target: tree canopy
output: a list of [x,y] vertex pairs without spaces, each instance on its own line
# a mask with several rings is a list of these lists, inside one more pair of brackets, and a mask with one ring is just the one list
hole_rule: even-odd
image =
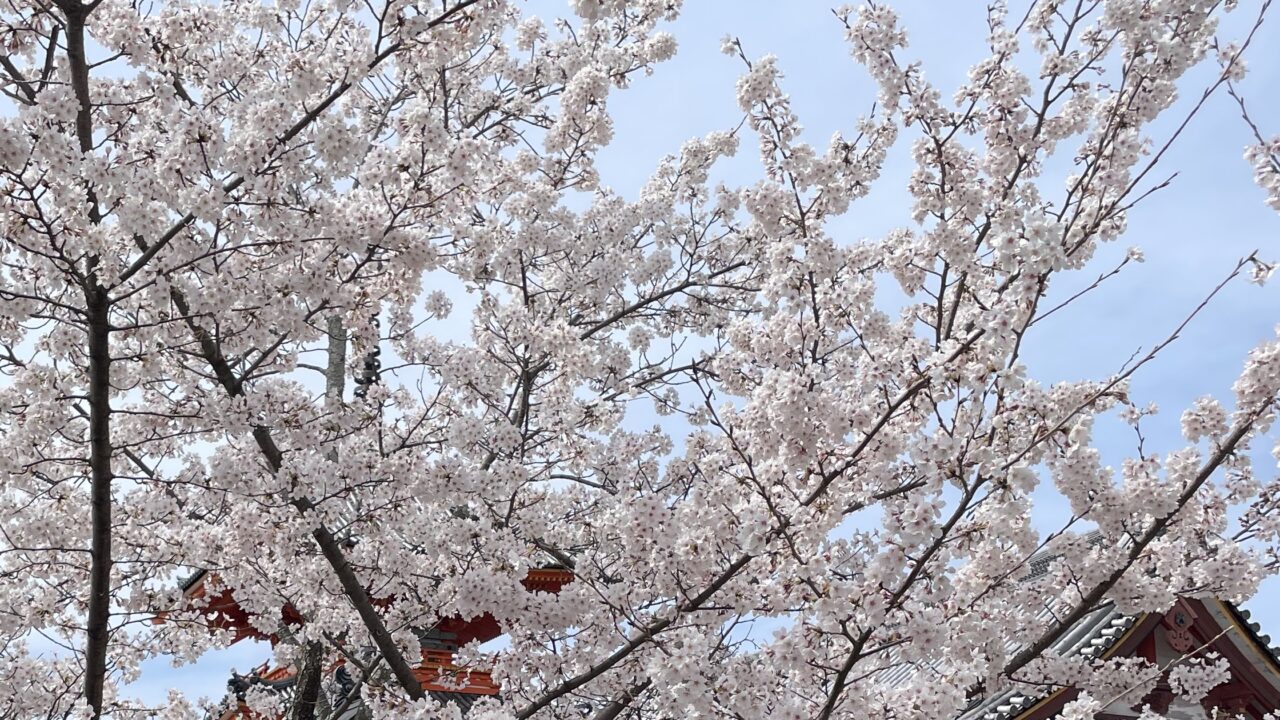
[[[1040,322],[1100,293],[1143,254],[1101,267],[1097,250],[1125,237],[1130,211],[1165,182],[1164,153],[1209,98],[1237,103],[1256,140],[1245,152],[1269,203],[1280,211],[1280,145],[1237,89],[1254,35],[1219,38],[1218,16],[1234,9],[1261,25],[1270,3],[1199,0],[1040,1],[987,7],[987,52],[951,98],[929,81],[892,9],[880,2],[835,11],[852,59],[880,88],[870,111],[823,147],[804,140],[777,61],[726,37],[723,51],[740,59],[739,125],[687,141],[632,198],[610,190],[596,163],[614,135],[609,99],[674,55],[677,0],[573,0],[565,18],[546,22],[512,0],[7,0],[0,16],[0,552],[0,718],[196,718],[211,710],[178,695],[156,708],[128,697],[142,661],[165,654],[187,662],[232,641],[184,598],[178,580],[196,569],[217,575],[262,632],[279,635],[276,663],[326,671],[341,660],[372,717],[453,717],[413,680],[421,632],[450,617],[494,616],[510,641],[502,650],[462,649],[460,660],[492,669],[502,693],[470,710],[469,718],[941,718],[958,716],[977,688],[1070,682],[1085,692],[1068,711],[1089,718],[1119,689],[1149,688],[1161,675],[1146,664],[1061,659],[1044,651],[1098,604],[1163,613],[1180,595],[1243,600],[1280,567],[1280,482],[1253,462],[1275,446],[1280,341],[1259,337],[1230,396],[1179,408],[1186,447],[1161,456],[1141,446],[1117,469],[1102,462],[1094,421],[1116,414],[1140,428],[1149,408],[1129,393],[1130,379],[1173,345],[1181,327],[1110,375],[1042,385],[1024,360]],[[878,183],[890,149],[907,145],[914,165],[899,230],[863,241],[832,229]],[[249,693],[255,710],[295,718],[337,716],[335,681],[327,675],[283,706],[268,693]],[[1048,487],[1070,503],[1070,521],[1046,532],[1028,522],[1035,492]],[[1270,276],[1266,249],[1218,278],[1206,267],[1208,288]],[[558,594],[528,592],[528,571],[551,565],[573,572]],[[757,155],[761,180],[720,178],[715,164],[738,153]],[[1045,299],[1061,275],[1098,277],[1063,303]],[[1221,673],[1189,664],[1176,672],[1190,695]],[[1184,83],[1188,71],[1215,68],[1205,87]],[[774,622],[772,638],[748,637],[746,626]],[[1053,558],[1027,583],[1034,555]],[[1174,133],[1150,129],[1175,112]],[[283,623],[285,605],[305,622]]]

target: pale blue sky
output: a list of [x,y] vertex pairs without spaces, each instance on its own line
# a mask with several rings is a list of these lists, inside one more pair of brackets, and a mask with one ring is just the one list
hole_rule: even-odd
[[[1146,348],[1165,337],[1240,258],[1259,248],[1263,258],[1280,259],[1280,217],[1266,207],[1241,154],[1250,137],[1226,94],[1212,99],[1164,162],[1165,173],[1182,171],[1173,184],[1131,213],[1129,235],[1101,253],[1092,270],[1055,286],[1053,293],[1062,298],[1115,263],[1130,244],[1142,247],[1148,258],[1056,322],[1046,323],[1027,358],[1035,376],[1044,381],[1104,377],[1115,371],[1139,346]],[[670,28],[681,46],[677,58],[609,100],[616,124],[616,142],[601,154],[603,182],[632,198],[661,155],[676,151],[687,138],[735,126],[741,118],[733,94],[741,63],[718,52],[724,34],[740,36],[749,57],[775,53],[809,139],[823,148],[834,130],[852,131],[856,116],[868,110],[876,94],[865,73],[849,57],[827,0],[687,0],[683,16]],[[1157,402],[1163,413],[1145,422],[1149,450],[1166,451],[1179,446],[1178,416],[1195,398],[1208,392],[1225,398],[1249,348],[1272,333],[1280,317],[1280,279],[1266,289],[1240,282],[1228,288],[1183,335],[1181,340],[1133,381],[1133,400]],[[912,40],[906,55],[923,60],[926,73],[948,96],[983,52],[985,0],[902,0],[896,2]],[[165,687],[177,687],[197,695],[221,696],[231,666],[243,672],[268,657],[268,649],[244,643],[183,668],[169,669],[161,660],[150,663],[137,693],[149,700],[162,699]],[[877,236],[908,221],[905,180],[911,170],[902,143],[875,190],[836,225],[836,234],[848,240]],[[1250,77],[1241,85],[1258,120],[1275,133],[1280,127],[1280,15],[1263,28],[1250,55]],[[1272,579],[1247,605],[1267,630],[1280,634],[1280,583]],[[1115,433],[1100,442],[1113,464],[1133,451],[1133,432],[1119,423],[1102,425]],[[1255,11],[1256,2],[1244,2],[1223,27],[1224,36],[1236,37]],[[754,172],[754,142],[747,140],[740,156],[724,169],[740,177]],[[1208,67],[1183,83],[1187,95],[1196,95],[1214,70]],[[1036,511],[1036,522],[1047,523],[1061,516],[1061,508],[1049,500]],[[1184,101],[1170,115],[1180,118],[1187,105]],[[1274,476],[1274,462],[1261,467]]]

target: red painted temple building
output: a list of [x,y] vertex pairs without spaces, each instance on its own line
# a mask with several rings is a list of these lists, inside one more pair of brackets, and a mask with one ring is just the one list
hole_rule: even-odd
[[[499,637],[503,632],[493,615],[486,615],[467,619],[455,616],[439,622],[429,633],[422,636],[422,661],[413,669],[423,688],[439,702],[457,704],[464,712],[480,699],[498,694],[499,688],[487,670],[457,667],[454,662],[454,654],[459,647],[475,641],[485,642]],[[189,601],[204,600],[212,591],[217,594],[208,599],[202,613],[210,628],[231,631],[234,643],[247,638],[268,642],[274,647],[281,638],[263,632],[252,625],[250,615],[235,601],[233,589],[217,587],[216,576],[203,572],[199,572],[182,583],[183,594]],[[245,692],[253,685],[282,692],[289,692],[296,679],[292,668],[272,668],[265,663],[248,675],[235,675],[228,685],[235,699],[218,720],[231,720],[250,716],[243,701]],[[572,581],[572,572],[564,568],[548,567],[529,571],[522,583],[528,591],[558,593],[562,587]],[[304,619],[287,604],[281,611],[281,619],[285,625],[301,625]],[[350,678],[338,664],[329,670],[336,673],[341,684]]]
[[[1274,647],[1246,611],[1230,603],[1209,599],[1182,598],[1168,612],[1125,615],[1106,604],[1078,622],[1049,650],[1062,656],[1075,655],[1092,659],[1140,657],[1164,667],[1185,656],[1198,657],[1213,653],[1230,663],[1230,680],[1210,691],[1199,704],[1189,702],[1173,693],[1165,673],[1152,692],[1134,703],[1132,699],[1112,703],[1096,716],[1100,720],[1128,720],[1137,717],[1144,703],[1164,716],[1178,720],[1236,719],[1257,720],[1280,709],[1280,647]],[[1075,689],[1020,687],[989,695],[979,694],[960,720],[1046,720],[1057,716],[1064,706],[1079,695]]]
[[[1152,692],[1134,703],[1132,698],[1114,703],[1096,717],[1100,720],[1133,720],[1145,704],[1173,720],[1262,720],[1267,713],[1280,713],[1280,647],[1273,647],[1246,610],[1229,603],[1211,599],[1181,598],[1168,612],[1127,615],[1103,604],[1067,631],[1047,652],[1090,659],[1141,657],[1164,668],[1176,659],[1212,653],[1230,662],[1230,680],[1210,691],[1199,703],[1190,703],[1175,694],[1165,675]],[[464,713],[477,701],[501,691],[487,671],[455,666],[454,651],[469,642],[491,640],[502,634],[498,622],[490,615],[467,619],[455,616],[442,622],[424,639],[421,663],[414,669],[425,690],[442,703],[456,703]],[[974,691],[973,701],[957,720],[1050,720],[1079,694],[1072,688],[1038,687],[1024,684],[994,692]],[[186,597],[195,600],[217,591],[203,612],[210,626],[231,631],[236,641],[249,638],[275,643],[280,639],[254,628],[247,613],[236,602],[231,589],[217,588],[212,576],[201,572],[183,584]],[[263,666],[246,676],[235,676],[229,686],[242,701],[247,688],[255,685],[287,692],[295,680],[292,669]],[[522,584],[531,592],[559,592],[574,576],[563,567],[531,570]],[[242,704],[230,706],[219,720],[248,717]],[[284,624],[301,624],[302,618],[288,605],[281,610]],[[336,666],[329,671],[341,675],[344,669]],[[896,676],[901,681],[912,673]]]

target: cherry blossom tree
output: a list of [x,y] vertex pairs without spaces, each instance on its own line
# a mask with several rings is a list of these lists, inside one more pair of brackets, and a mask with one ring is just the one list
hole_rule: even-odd
[[[457,717],[427,698],[413,676],[419,630],[447,617],[493,614],[511,639],[501,652],[464,648],[464,660],[493,667],[503,692],[471,717],[949,717],[964,707],[969,687],[1069,681],[1087,692],[1071,711],[1084,718],[1112,690],[1154,684],[1151,667],[1063,661],[1044,652],[1078,619],[1106,600],[1126,609],[1164,611],[1179,594],[1245,598],[1280,564],[1280,486],[1250,458],[1268,439],[1280,391],[1280,342],[1264,338],[1247,359],[1231,399],[1202,398],[1181,415],[1186,447],[1162,457],[1138,450],[1118,471],[1103,465],[1093,431],[1098,417],[1118,413],[1139,425],[1147,410],[1129,397],[1129,379],[1172,346],[1178,332],[1107,377],[1042,386],[1023,359],[1039,324],[1142,258],[1135,250],[1116,268],[1095,268],[1097,248],[1124,236],[1129,211],[1162,184],[1153,173],[1180,132],[1152,134],[1153,120],[1234,93],[1253,39],[1214,35],[1230,0],[1112,0],[988,8],[988,54],[948,100],[913,61],[893,10],[879,3],[836,11],[852,57],[879,85],[875,110],[824,148],[804,142],[776,61],[727,38],[723,50],[741,60],[740,126],[692,140],[657,165],[638,198],[609,191],[595,162],[612,137],[609,97],[672,56],[678,0],[573,0],[570,18],[545,23],[508,0],[252,1],[9,0],[0,12],[0,85],[6,96],[0,155],[0,718],[197,717],[206,710],[175,694],[166,708],[145,707],[123,691],[149,657],[193,660],[232,640],[183,603],[175,579],[195,567],[215,573],[262,631],[282,636],[276,659],[308,677],[287,708],[255,694],[255,710],[301,719],[345,712],[321,669],[347,662],[374,717]],[[896,144],[910,145],[912,205],[896,232],[858,243],[830,229],[872,187]],[[1070,522],[1046,534],[1027,524],[1034,489],[1051,485],[1071,506]],[[1248,157],[1273,206],[1280,203],[1276,144],[1261,129]],[[746,143],[758,149],[761,180],[715,182],[714,166]],[[525,593],[524,573],[550,562],[572,568],[574,580],[557,595]],[[1099,279],[1063,304],[1043,302],[1057,276],[1086,273]],[[1201,695],[1222,669],[1210,663],[1178,670],[1179,686]],[[1218,285],[1271,273],[1267,258],[1249,256]],[[741,628],[768,617],[781,622],[773,640],[747,643]],[[1051,549],[1058,559],[1034,586],[1024,582],[1032,555]],[[1188,91],[1186,72],[1217,62],[1214,81]],[[306,622],[283,625],[286,604]]]

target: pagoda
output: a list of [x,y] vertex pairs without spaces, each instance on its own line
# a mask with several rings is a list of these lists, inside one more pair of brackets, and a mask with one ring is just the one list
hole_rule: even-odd
[[[498,694],[500,689],[488,670],[459,667],[455,662],[455,652],[467,643],[491,641],[502,634],[500,623],[490,614],[486,613],[477,617],[466,618],[455,616],[440,620],[431,630],[418,633],[422,647],[420,661],[414,668],[415,676],[429,696],[442,703],[455,703],[464,712],[481,699]],[[231,632],[233,644],[247,638],[270,643],[273,647],[282,640],[278,634],[265,632],[253,624],[251,615],[236,602],[233,588],[222,587],[215,573],[200,571],[180,583],[187,607],[200,606],[204,621],[210,628]],[[218,719],[225,720],[250,717],[244,701],[246,693],[253,687],[289,694],[297,680],[294,668],[273,668],[267,663],[245,675],[233,674],[228,687],[235,700]],[[530,570],[521,582],[527,591],[557,593],[573,579],[572,572],[564,567],[553,566]],[[343,694],[354,692],[356,685],[340,661],[329,668]],[[303,616],[287,603],[280,611],[280,625],[298,627],[304,623]],[[352,718],[359,704],[353,703]],[[155,621],[165,622],[162,615]]]

